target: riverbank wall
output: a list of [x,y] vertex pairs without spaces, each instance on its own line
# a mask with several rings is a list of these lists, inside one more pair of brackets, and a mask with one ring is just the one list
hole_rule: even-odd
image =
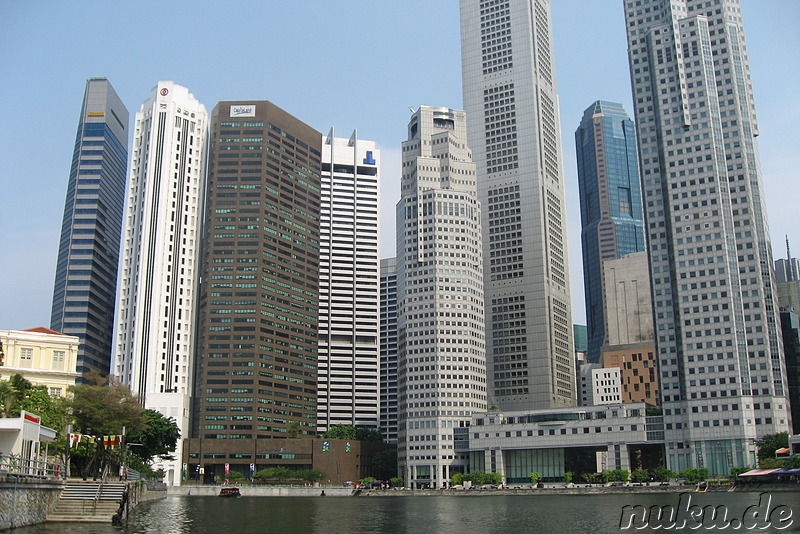
[[31,477],[0,475],[0,531],[43,523],[46,519],[48,512],[54,508],[64,487],[63,479],[46,479]]
[[[239,486],[242,496],[265,497],[319,497],[324,490],[325,496],[340,497],[352,496],[365,497],[432,496],[477,496],[522,495],[528,496],[541,495],[602,495],[625,494],[657,494],[695,492],[695,485],[664,485],[636,486],[632,485],[616,486],[575,486],[571,487],[557,486],[538,488],[527,487],[514,489],[509,488],[439,489],[365,489],[358,491],[344,487],[263,486],[243,484]],[[727,492],[731,491],[744,492],[800,492],[800,484],[772,484],[766,485],[755,484],[751,485],[710,485],[707,492]],[[214,485],[193,485],[167,488],[170,495],[198,496],[217,496],[222,486]]]
[[[338,497],[352,496],[353,489],[348,487],[308,486],[268,486],[243,484],[239,486],[241,495],[247,497],[251,496],[266,497],[320,497],[323,491],[325,496]],[[169,487],[167,491],[168,495],[202,496],[217,496],[223,486],[217,485],[184,485]]]

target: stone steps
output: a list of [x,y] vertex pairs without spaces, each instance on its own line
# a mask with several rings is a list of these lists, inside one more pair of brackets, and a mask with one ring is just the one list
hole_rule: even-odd
[[98,498],[98,489],[101,483],[93,482],[68,482],[55,508],[47,517],[48,522],[85,522],[112,523],[112,518],[117,512],[126,487],[126,483],[107,483],[103,484]]

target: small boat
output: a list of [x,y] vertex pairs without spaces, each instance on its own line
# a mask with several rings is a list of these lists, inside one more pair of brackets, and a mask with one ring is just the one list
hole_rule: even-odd
[[240,491],[238,487],[224,487],[220,489],[219,497],[241,497]]

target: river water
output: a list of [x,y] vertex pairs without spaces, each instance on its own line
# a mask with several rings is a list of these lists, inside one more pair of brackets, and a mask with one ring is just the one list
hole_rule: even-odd
[[[682,504],[726,506],[728,519],[742,518],[749,506],[758,505],[772,513],[772,526],[754,532],[800,532],[800,492],[774,492],[769,503],[757,493],[717,493],[695,494],[677,494],[576,495],[450,496],[334,497],[244,497],[236,499],[223,499],[216,497],[170,496],[165,499],[142,504],[133,512],[124,528],[105,525],[53,523],[13,530],[13,534],[48,533],[110,534],[255,533],[416,533],[421,532],[448,533],[589,533],[593,534],[620,533],[620,521],[625,505],[661,506],[670,505],[677,508]],[[673,532],[714,532],[704,524],[695,529],[661,528]],[[751,530],[726,528],[722,531],[745,532]]]

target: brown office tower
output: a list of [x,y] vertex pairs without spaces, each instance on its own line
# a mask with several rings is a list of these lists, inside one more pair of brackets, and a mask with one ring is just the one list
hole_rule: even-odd
[[258,456],[271,456],[263,451],[282,447],[257,446],[256,441],[292,437],[315,436],[317,397],[317,359],[321,134],[268,101],[220,101],[212,112],[208,182],[203,243],[193,419],[193,439],[187,440],[189,478],[205,464],[260,464]]

